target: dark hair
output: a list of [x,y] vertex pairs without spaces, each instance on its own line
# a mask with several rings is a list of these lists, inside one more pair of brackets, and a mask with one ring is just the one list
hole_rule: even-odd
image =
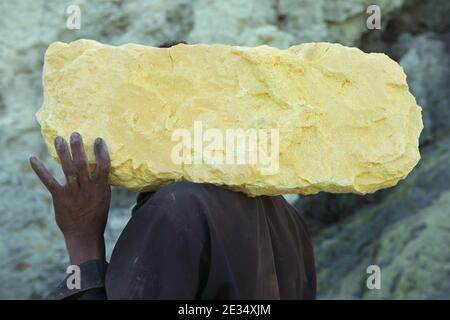
[[188,44],[184,41],[167,41],[163,43],[158,46],[160,48],[169,48],[178,44]]

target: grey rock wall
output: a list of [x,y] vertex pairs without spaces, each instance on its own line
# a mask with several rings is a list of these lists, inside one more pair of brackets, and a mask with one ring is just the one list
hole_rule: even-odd
[[[450,277],[450,217],[450,139],[446,138],[435,145],[423,149],[422,160],[409,177],[391,190],[381,201],[366,205],[329,227],[321,229],[315,236],[315,251],[318,270],[319,290],[321,298],[376,298],[403,299],[450,298],[448,288]],[[366,286],[366,268],[370,265],[379,265],[382,272],[381,290],[368,290]]]
[[[415,0],[347,0],[343,1],[325,0],[170,0],[95,0],[20,0],[12,1],[0,0],[0,43],[0,298],[40,298],[62,277],[67,261],[63,241],[54,221],[50,197],[30,171],[27,160],[32,153],[47,161],[53,171],[61,178],[58,168],[51,160],[41,138],[34,114],[42,102],[41,72],[45,49],[53,41],[70,41],[80,38],[89,38],[112,44],[132,42],[156,46],[168,40],[183,40],[188,42],[221,43],[253,46],[263,44],[284,48],[294,44],[312,41],[329,41],[358,46],[369,51],[383,51],[400,61],[408,75],[410,86],[424,110],[426,128],[421,141],[427,154],[417,170],[396,188],[364,197],[349,195],[318,195],[299,199],[296,204],[311,226],[316,248],[319,283],[319,297],[340,298],[404,298],[449,297],[449,264],[448,233],[449,202],[448,179],[448,153],[449,117],[448,88],[449,2],[444,0],[419,1]],[[107,229],[107,246],[110,253],[114,242],[127,220],[135,195],[116,188]],[[380,263],[384,271],[383,290],[376,293],[363,290],[364,266],[374,261]],[[382,30],[368,31],[365,25],[366,9],[369,4],[379,4],[382,11]],[[81,9],[81,30],[69,30],[65,27],[66,9],[69,4],[78,4]]]

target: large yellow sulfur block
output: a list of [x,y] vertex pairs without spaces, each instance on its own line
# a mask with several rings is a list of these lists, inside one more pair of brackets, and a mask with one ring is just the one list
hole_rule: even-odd
[[400,66],[384,54],[367,54],[357,49],[329,43],[309,43],[282,50],[265,46],[253,48],[221,45],[179,45],[166,49],[131,44],[115,47],[88,40],[80,40],[67,44],[56,41],[46,51],[44,70],[44,103],[37,115],[45,139],[54,157],[53,140],[57,134],[68,138],[72,132],[80,132],[84,138],[89,158],[93,166],[92,144],[96,137],[104,137],[112,158],[111,184],[137,191],[154,190],[172,181],[184,179],[196,182],[208,182],[253,195],[273,195],[287,193],[313,194],[322,191],[339,193],[348,192],[364,194],[394,185],[408,174],[419,160],[418,139],[422,128],[421,109],[408,89],[405,75]]

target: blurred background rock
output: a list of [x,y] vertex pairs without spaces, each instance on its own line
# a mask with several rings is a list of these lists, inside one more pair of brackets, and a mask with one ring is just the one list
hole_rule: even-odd
[[[67,262],[63,241],[54,221],[50,197],[29,169],[27,158],[32,154],[39,155],[61,177],[57,167],[51,160],[41,138],[34,114],[42,102],[41,72],[45,50],[51,42],[88,38],[115,45],[131,42],[155,46],[169,40],[183,40],[189,43],[219,43],[254,46],[264,44],[284,48],[304,42],[319,41],[339,42],[345,45],[358,47],[368,52],[385,52],[400,63],[407,74],[410,87],[423,109],[425,128],[421,137],[422,159],[414,171],[396,187],[366,196],[320,194],[306,197],[288,196],[306,219],[313,235],[318,276],[318,297],[335,299],[366,298],[450,298],[450,110],[449,99],[450,67],[450,0],[387,0],[377,1],[355,0],[128,0],[121,1],[0,0],[0,156],[0,298],[40,298],[63,277]],[[107,235],[108,253],[129,217],[135,195],[115,188]],[[373,264],[380,265],[382,274],[380,290],[368,290],[366,286],[366,268]],[[66,29],[66,8],[72,4],[80,5],[81,13],[81,30]],[[366,29],[367,6],[375,3],[381,7],[381,30]]]

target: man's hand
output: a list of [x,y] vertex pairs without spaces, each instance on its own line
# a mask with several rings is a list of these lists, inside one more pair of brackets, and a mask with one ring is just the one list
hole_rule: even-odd
[[111,192],[108,180],[110,165],[110,158],[104,141],[100,138],[95,141],[94,152],[96,159],[96,168],[94,173],[90,176],[87,158],[85,153],[81,136],[77,133],[72,133],[70,140],[71,154],[66,141],[61,137],[55,138],[55,148],[67,181],[66,185],[61,186],[37,157],[30,157],[31,166],[39,178],[52,195],[56,222],[63,234],[65,239],[70,258],[72,264],[79,264],[88,260],[105,259],[105,251],[103,234],[106,226],[111,196]]

